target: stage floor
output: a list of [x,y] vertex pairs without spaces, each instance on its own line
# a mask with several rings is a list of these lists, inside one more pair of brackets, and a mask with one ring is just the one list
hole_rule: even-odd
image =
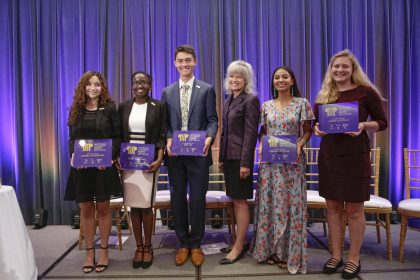
[[[109,256],[110,261],[108,270],[100,274],[93,272],[89,274],[83,274],[82,268],[85,252],[78,249],[77,244],[79,231],[73,229],[69,226],[50,226],[37,230],[28,227],[33,246],[40,279],[93,279],[97,278],[116,279],[164,279],[168,278],[185,279],[276,279],[280,276],[285,280],[290,279],[341,279],[341,274],[326,275],[322,273],[322,266],[329,257],[327,249],[327,239],[323,236],[322,224],[315,224],[308,228],[308,271],[306,275],[289,275],[287,270],[265,264],[257,264],[252,257],[248,255],[235,264],[222,266],[217,263],[224,255],[220,253],[206,256],[205,261],[201,269],[196,269],[190,262],[180,267],[175,266],[174,259],[177,242],[174,232],[169,230],[162,226],[157,229],[156,234],[153,238],[154,252],[155,257],[153,265],[148,269],[132,269],[131,264],[135,249],[135,243],[134,236],[129,235],[128,229],[124,231],[124,236],[128,238],[125,242],[121,252],[116,246],[110,246]],[[407,279],[411,280],[420,279],[420,232],[408,231],[405,246],[405,263],[398,262],[398,249],[400,225],[392,225],[392,238],[393,260],[389,262],[386,258],[386,239],[384,229],[381,230],[381,244],[377,244],[375,227],[368,226],[361,253],[362,271],[358,279],[369,280],[384,279],[388,280]],[[216,229],[207,228],[203,244],[209,244],[221,242],[230,243],[230,237],[226,228]],[[349,244],[345,242],[345,256]]]

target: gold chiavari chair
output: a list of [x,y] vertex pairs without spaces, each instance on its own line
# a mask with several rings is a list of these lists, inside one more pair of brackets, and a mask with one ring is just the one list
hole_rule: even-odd
[[[405,182],[405,199],[399,202],[397,210],[401,217],[400,243],[399,244],[399,261],[404,263],[404,244],[406,236],[408,225],[408,218],[420,218],[420,198],[411,198],[411,192],[416,190],[419,191],[420,189],[420,150],[416,150],[412,149],[404,148],[404,160]],[[410,228],[414,230],[420,231],[420,229]]]

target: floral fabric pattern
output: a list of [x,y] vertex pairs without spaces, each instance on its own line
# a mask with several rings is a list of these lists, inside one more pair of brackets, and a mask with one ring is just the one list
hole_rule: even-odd
[[[296,164],[288,163],[281,164],[267,163],[260,163],[259,173],[255,199],[256,203],[254,222],[254,235],[251,248],[252,256],[259,262],[266,261],[271,255],[277,255],[280,261],[286,263],[290,274],[306,273],[307,267],[307,232],[306,225],[307,219],[305,167],[306,158],[304,154]],[[315,119],[310,104],[306,99],[294,97],[291,103],[279,112],[273,100],[265,102],[262,107],[261,118],[261,125],[265,127],[268,135],[280,134],[285,135],[301,135],[301,126],[303,121]]]

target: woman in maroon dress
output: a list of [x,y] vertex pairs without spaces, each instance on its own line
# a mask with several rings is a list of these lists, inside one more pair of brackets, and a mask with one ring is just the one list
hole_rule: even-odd
[[[327,201],[327,214],[330,242],[332,246],[332,256],[325,264],[323,270],[327,275],[333,273],[343,265],[341,245],[343,211],[345,207],[349,225],[350,241],[350,248],[347,262],[342,272],[343,279],[351,279],[357,276],[361,268],[359,254],[365,230],[364,201],[368,201],[370,196],[369,192],[371,171],[370,158],[370,141],[366,131],[377,131],[384,130],[387,126],[387,121],[382,104],[383,99],[377,88],[371,83],[353,54],[347,49],[334,55],[331,60],[320,91],[317,97],[314,109],[316,120],[314,128],[315,135],[322,137],[319,158],[319,192]],[[328,134],[319,130],[318,119],[318,106],[324,104],[349,102],[358,101],[359,115],[358,131],[338,134]]]

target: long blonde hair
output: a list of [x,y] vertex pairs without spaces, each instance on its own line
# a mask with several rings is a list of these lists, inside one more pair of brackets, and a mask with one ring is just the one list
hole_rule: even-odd
[[320,90],[316,99],[316,103],[321,104],[334,103],[339,97],[339,91],[335,81],[334,80],[331,75],[332,66],[336,58],[341,57],[346,57],[350,59],[352,66],[353,71],[351,76],[351,80],[353,84],[358,85],[364,85],[372,88],[379,96],[383,100],[385,100],[378,89],[370,80],[364,72],[359,63],[357,59],[354,55],[348,48],[335,54],[331,59]]

